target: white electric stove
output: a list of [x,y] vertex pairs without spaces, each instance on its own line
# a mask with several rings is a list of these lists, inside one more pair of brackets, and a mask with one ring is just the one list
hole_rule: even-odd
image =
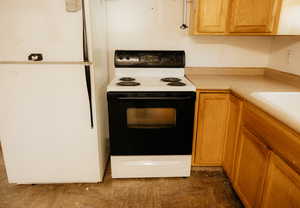
[[185,55],[183,51],[116,51],[115,58],[115,77],[107,87],[109,108],[112,178],[119,178],[167,177],[190,177],[191,163],[192,141],[194,116],[195,93],[196,89],[190,81],[186,79],[184,75]]

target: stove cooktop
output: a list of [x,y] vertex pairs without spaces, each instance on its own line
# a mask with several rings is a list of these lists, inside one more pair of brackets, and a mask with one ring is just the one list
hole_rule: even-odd
[[[111,81],[107,88],[107,91],[196,91],[196,89],[190,81],[184,77],[168,77],[164,78],[156,77],[117,77]],[[131,81],[126,81],[129,80]]]
[[137,91],[146,91],[150,92],[163,91],[196,91],[196,89],[191,82],[184,77],[185,71],[185,51],[166,51],[162,50],[158,51],[140,50],[131,51],[131,50],[115,50],[114,63],[115,66],[114,70],[115,78],[110,83],[107,88],[107,91],[116,91],[114,92],[123,91],[123,92],[130,91],[132,92]]

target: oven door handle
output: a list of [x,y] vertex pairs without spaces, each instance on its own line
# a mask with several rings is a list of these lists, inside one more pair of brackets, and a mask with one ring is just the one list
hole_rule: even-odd
[[191,96],[186,96],[184,97],[119,97],[116,99],[121,100],[172,100],[176,101],[181,100],[192,100],[195,98]]

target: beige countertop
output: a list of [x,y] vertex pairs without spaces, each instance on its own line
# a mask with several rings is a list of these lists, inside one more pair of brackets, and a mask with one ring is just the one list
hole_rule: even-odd
[[284,123],[296,131],[300,133],[300,88],[293,86],[283,82],[271,79],[262,75],[187,75],[187,78],[200,90],[231,90],[247,100],[251,102],[259,107],[263,110]]

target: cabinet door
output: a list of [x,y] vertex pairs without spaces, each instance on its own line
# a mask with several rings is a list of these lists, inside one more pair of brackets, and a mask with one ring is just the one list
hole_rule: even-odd
[[238,194],[246,207],[257,207],[261,199],[263,186],[268,165],[270,152],[265,145],[260,142],[258,138],[251,133],[245,128],[242,128],[239,140],[237,158],[236,175],[234,181],[234,186]]
[[197,0],[194,2],[193,9],[193,14],[194,16],[192,17],[194,22],[194,33],[224,33],[226,28],[226,24],[228,7],[229,1],[227,0]]
[[194,165],[203,166],[221,166],[223,158],[224,147],[226,134],[228,111],[228,94],[216,93],[200,93],[199,100],[198,118],[197,133],[196,140],[194,148]]
[[270,166],[269,167],[264,190],[262,205],[261,207],[266,208],[293,208],[300,207],[300,176],[283,161],[279,157],[274,154],[272,154]]
[[225,149],[223,165],[224,169],[231,180],[233,180],[234,170],[234,163],[236,154],[237,144],[238,135],[240,127],[241,115],[242,104],[242,100],[241,100],[233,95],[231,95],[229,99],[229,104],[230,108],[229,113],[228,127],[227,134]]
[[231,17],[230,22],[230,32],[235,33],[276,33],[279,18],[281,3],[282,0],[232,0],[230,12]]

